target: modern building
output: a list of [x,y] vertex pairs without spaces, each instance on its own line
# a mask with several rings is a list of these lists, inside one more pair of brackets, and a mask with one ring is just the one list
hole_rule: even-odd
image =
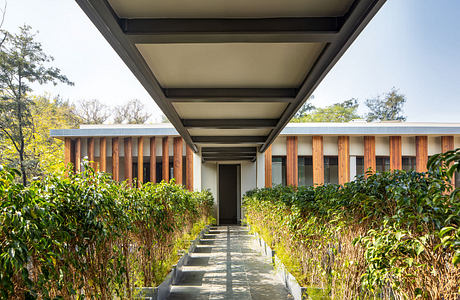
[[[95,162],[93,167],[113,174],[114,179],[121,181],[136,179],[141,182],[168,180],[175,177],[177,184],[183,184],[189,189],[197,190],[210,189],[216,200],[216,216],[221,223],[233,223],[241,218],[241,197],[248,190],[280,184],[289,185],[309,185],[331,183],[343,184],[370,168],[376,172],[397,169],[425,171],[428,158],[432,155],[460,147],[460,123],[417,123],[387,122],[369,123],[356,121],[347,123],[292,123],[286,126],[270,147],[263,153],[259,152],[257,146],[241,146],[225,147],[225,141],[213,147],[203,146],[196,153],[189,147],[171,124],[145,125],[86,125],[76,129],[51,130],[51,136],[65,140],[65,161],[74,163],[78,171],[83,157]],[[453,183],[460,187],[460,176],[456,176]]]

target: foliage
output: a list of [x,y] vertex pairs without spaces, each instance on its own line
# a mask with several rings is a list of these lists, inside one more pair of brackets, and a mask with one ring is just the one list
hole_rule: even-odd
[[314,98],[314,95],[311,95],[296,113],[294,117],[294,119],[298,119],[302,118],[306,116],[312,111],[316,109],[316,107],[315,106],[311,104],[311,100],[315,99]]
[[296,123],[311,122],[348,122],[354,119],[360,118],[357,111],[359,105],[356,99],[351,99],[345,101],[341,103],[337,103],[323,108],[316,108],[312,106],[309,108],[312,113],[305,113],[298,117],[293,118],[292,122]]
[[0,171],[0,263],[0,299],[7,299],[90,299],[133,298],[135,287],[158,285],[178,259],[177,250],[188,245],[184,240],[192,229],[196,233],[197,224],[205,225],[210,214],[213,200],[208,192],[197,193],[187,191],[173,183],[147,184],[138,190],[112,181],[107,174],[96,173],[86,164],[83,174],[71,174],[67,177],[51,176],[39,181],[33,181],[28,188],[14,181],[19,172],[11,168]]
[[144,104],[137,99],[133,99],[124,105],[115,107],[114,110],[114,124],[120,124],[125,122],[128,124],[145,124],[151,116],[151,114],[145,111]]
[[368,99],[365,103],[370,111],[366,116],[368,122],[377,120],[381,121],[396,120],[406,121],[406,117],[402,113],[403,106],[406,101],[405,96],[399,93],[397,89],[393,88],[393,89],[385,95],[383,100],[379,97],[372,99]]
[[89,100],[83,100],[79,101],[76,108],[74,113],[81,119],[81,123],[86,124],[102,124],[107,121],[110,116],[110,110],[108,106],[96,99]]
[[442,176],[414,172],[396,171],[362,176],[342,186],[334,185],[295,188],[278,186],[273,188],[259,189],[247,193],[244,198],[247,222],[273,246],[283,262],[304,286],[321,288],[323,295],[336,299],[359,299],[378,298],[389,299],[397,297],[411,299],[418,297],[434,299],[457,299],[459,291],[460,270],[453,259],[457,256],[455,246],[460,243],[458,231],[460,219],[460,202],[458,197],[452,198],[448,196],[449,185]]
[[27,176],[28,164],[32,163],[27,155],[25,151],[26,145],[31,138],[33,130],[33,125],[31,108],[33,102],[30,96],[33,84],[41,84],[62,82],[68,84],[72,84],[66,76],[62,75],[58,68],[46,66],[54,60],[44,52],[40,43],[35,41],[35,37],[31,32],[31,26],[24,26],[19,28],[19,34],[14,34],[4,31],[6,37],[0,49],[0,130],[3,140],[9,140],[15,149],[17,156],[18,164],[22,174],[22,179],[24,186],[27,182]]

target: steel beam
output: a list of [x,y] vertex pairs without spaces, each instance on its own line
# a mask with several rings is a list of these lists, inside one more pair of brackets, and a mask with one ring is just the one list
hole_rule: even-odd
[[221,144],[263,144],[266,140],[267,136],[193,136],[192,139],[194,143],[200,143]]
[[294,88],[166,88],[162,91],[170,102],[284,102],[289,103],[294,101],[297,94],[298,90]]
[[278,119],[183,119],[182,122],[184,126],[188,129],[193,128],[205,128],[228,129],[242,129],[249,128],[253,129],[262,128],[272,128],[276,126]]
[[224,153],[243,152],[255,152],[257,151],[257,147],[204,147],[201,149],[202,154],[205,153]]

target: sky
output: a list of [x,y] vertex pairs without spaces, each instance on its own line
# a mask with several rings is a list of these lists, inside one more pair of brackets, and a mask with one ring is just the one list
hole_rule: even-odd
[[[387,2],[359,36],[314,92],[313,105],[322,107],[356,97],[360,103],[360,114],[366,113],[365,100],[377,97],[395,88],[405,95],[407,100],[404,111],[408,121],[419,122],[460,122],[460,29],[460,0],[387,0]],[[60,69],[75,83],[74,87],[65,85],[36,87],[35,92],[41,94],[58,95],[73,102],[85,99],[97,99],[108,105],[120,105],[134,98],[141,100],[152,113],[152,121],[161,121],[161,112],[149,95],[78,6],[74,0],[7,0],[6,17],[3,28],[15,33],[18,27],[25,24],[30,25],[37,31],[37,40],[41,42],[45,51],[56,59],[52,64]]]

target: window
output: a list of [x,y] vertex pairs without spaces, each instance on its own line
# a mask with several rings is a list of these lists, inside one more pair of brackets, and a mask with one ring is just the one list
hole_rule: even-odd
[[284,156],[273,156],[272,159],[272,184],[273,186],[278,185],[286,185],[286,157]]
[[[144,163],[143,166],[143,183],[146,183],[150,181],[150,163]],[[138,172],[138,163],[136,162],[133,163],[133,170],[132,168],[133,175],[132,173],[133,178],[137,178]]]
[[403,156],[402,159],[402,169],[406,171],[416,170],[416,157],[410,156]]
[[298,182],[299,186],[312,186],[313,184],[313,174],[312,157],[310,156],[307,156],[303,157],[299,157],[298,160]]
[[325,183],[338,184],[338,157],[336,156],[325,156],[324,159],[324,181]]
[[357,156],[356,159],[356,176],[363,175],[365,171],[364,168],[364,157],[362,156]]
[[390,157],[384,156],[379,156],[381,157],[376,157],[376,172],[385,172],[390,170]]

